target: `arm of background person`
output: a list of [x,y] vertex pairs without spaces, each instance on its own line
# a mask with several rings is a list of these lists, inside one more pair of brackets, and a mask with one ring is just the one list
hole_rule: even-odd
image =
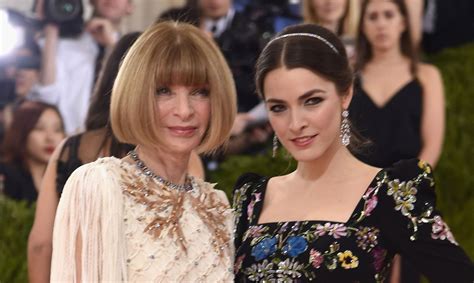
[[415,47],[415,48],[419,48],[421,43],[422,35],[423,16],[424,0],[404,0],[407,7],[410,24],[410,29],[412,37],[412,41]]
[[[57,104],[61,87],[58,83],[58,74],[57,57],[59,38],[59,28],[56,24],[47,23],[43,29],[44,37],[44,43],[41,52],[41,66],[39,83],[34,86],[29,96],[31,99],[43,101],[52,104]],[[35,9],[36,16],[40,19],[44,19],[43,5],[44,0],[38,0]]]
[[64,140],[55,150],[49,162],[40,188],[35,215],[34,223],[28,239],[28,270],[29,282],[35,283],[50,282],[50,273],[52,249],[52,241],[53,227],[56,210],[58,203],[58,198],[56,190],[56,177],[57,161],[64,144]]
[[444,89],[442,79],[439,71],[435,66],[426,64],[420,64],[419,78],[423,87],[423,105],[421,123],[422,147],[419,158],[426,161],[434,167],[435,167],[441,154],[445,131],[445,108]]

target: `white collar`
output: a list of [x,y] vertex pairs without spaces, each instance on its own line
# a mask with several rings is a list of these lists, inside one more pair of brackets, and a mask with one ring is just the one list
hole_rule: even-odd
[[[213,34],[213,37],[219,37],[228,27],[231,24],[235,14],[235,10],[232,6],[228,11],[226,15],[216,20],[209,18],[204,18],[204,29],[209,32]],[[215,25],[216,30],[212,33],[212,30],[212,29]]]

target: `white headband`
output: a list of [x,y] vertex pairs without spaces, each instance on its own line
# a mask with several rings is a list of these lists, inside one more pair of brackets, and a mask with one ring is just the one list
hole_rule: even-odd
[[315,38],[321,41],[327,45],[329,47],[337,54],[339,54],[339,52],[335,47],[334,45],[324,38],[318,35],[310,33],[289,33],[291,34],[287,34],[281,35],[271,40],[270,41],[267,45],[267,47],[273,42],[280,39],[290,37],[299,36],[303,36]]

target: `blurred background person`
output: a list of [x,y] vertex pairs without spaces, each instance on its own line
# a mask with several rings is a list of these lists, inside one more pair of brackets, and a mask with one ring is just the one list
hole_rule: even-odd
[[[95,79],[100,69],[102,59],[107,51],[115,44],[119,37],[119,25],[123,17],[131,13],[133,9],[132,0],[90,0],[93,8],[93,17],[85,24],[81,25],[82,15],[79,21],[79,27],[67,29],[63,26],[52,23],[47,23],[44,28],[44,42],[42,52],[42,64],[40,82],[35,87],[29,98],[57,105],[64,118],[66,131],[69,134],[78,133],[84,129],[87,112]],[[44,17],[43,0],[37,0],[37,12],[40,18]]]
[[[418,157],[436,167],[441,152],[443,143],[445,118],[443,84],[440,73],[436,67],[418,61],[418,57],[412,41],[408,12],[404,0],[364,0],[362,3],[356,54],[356,67],[357,75],[354,88],[354,97],[349,109],[353,124],[360,134],[372,142],[370,148],[353,154],[362,161],[376,167],[386,167],[400,160]],[[412,279],[405,278],[401,282],[417,282]],[[402,266],[407,269],[414,265],[407,263]],[[409,276],[414,272],[401,272]],[[400,273],[394,269],[394,277]]]
[[29,202],[36,201],[41,182],[42,182],[47,164],[55,148],[65,136],[63,124],[61,117],[56,107],[44,103],[38,102],[24,101],[14,113],[12,122],[6,133],[1,152],[2,160],[0,164],[0,176],[2,174],[4,194],[9,197],[18,200],[25,200]]
[[311,23],[320,25],[328,29],[340,37],[346,47],[346,50],[350,61],[352,63],[355,49],[355,40],[359,18],[359,0],[302,0],[302,12],[304,23]]
[[[25,41],[22,45],[15,49],[11,55],[10,55],[12,67],[12,81],[14,87],[10,90],[3,89],[2,94],[2,104],[0,107],[0,141],[3,140],[3,134],[5,129],[8,128],[11,123],[13,116],[13,111],[21,102],[25,100],[27,96],[31,91],[34,85],[39,81],[40,71],[40,61],[41,55],[39,47],[36,43],[33,38],[29,38],[29,40]],[[9,94],[6,93],[8,90]]]

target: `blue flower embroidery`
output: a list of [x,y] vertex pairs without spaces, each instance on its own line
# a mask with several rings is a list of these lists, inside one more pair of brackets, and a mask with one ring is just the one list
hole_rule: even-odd
[[255,259],[257,261],[264,259],[275,252],[276,250],[276,245],[277,241],[275,237],[271,238],[266,238],[259,242],[252,250],[251,254]]
[[282,250],[283,254],[287,254],[291,257],[295,257],[307,250],[308,245],[307,242],[305,238],[301,236],[292,236],[288,238],[287,243],[283,248]]

